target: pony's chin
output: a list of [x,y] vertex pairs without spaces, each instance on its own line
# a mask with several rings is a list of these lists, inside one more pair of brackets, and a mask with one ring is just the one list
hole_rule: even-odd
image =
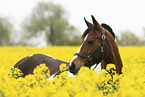
[[75,75],[79,72],[69,72],[72,73],[74,75]]
[[80,69],[80,68],[74,71],[71,71],[70,69],[70,73],[73,73],[71,74],[76,75]]
[[70,71],[70,73],[73,73],[71,74],[76,75],[77,74],[79,70],[75,70],[77,71]]

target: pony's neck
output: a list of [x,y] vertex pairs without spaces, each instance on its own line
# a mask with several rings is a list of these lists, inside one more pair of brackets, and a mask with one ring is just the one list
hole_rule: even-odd
[[114,44],[110,43],[110,52],[109,50],[110,53],[107,59],[108,59],[110,60],[106,60],[107,65],[109,63],[115,64],[117,73],[121,74],[122,72],[121,73],[122,67],[123,67],[122,62],[118,48],[117,44],[115,43],[117,42],[112,43]]
[[102,67],[100,68],[105,69],[106,69],[107,64],[111,63],[114,64],[115,64],[117,73],[119,74],[123,73],[121,71],[123,66],[122,63],[122,62],[119,52],[117,44],[113,38],[110,34],[111,33],[106,33],[107,35],[106,36],[108,39],[105,44],[106,45],[106,49],[105,52],[106,50],[105,55],[107,57],[103,57],[105,58],[101,61],[101,65]]

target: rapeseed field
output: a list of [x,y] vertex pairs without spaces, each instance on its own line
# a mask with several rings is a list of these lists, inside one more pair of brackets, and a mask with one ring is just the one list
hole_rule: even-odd
[[[35,69],[33,73],[35,74],[31,75],[27,75],[25,78],[17,77],[22,75],[22,74],[20,70],[16,68],[13,68],[16,62],[25,57],[34,54],[46,54],[67,62],[70,62],[74,54],[78,49],[80,47],[76,46],[54,46],[50,47],[43,48],[27,47],[0,47],[0,97],[104,97],[102,96],[109,97],[145,97],[145,47],[119,47],[120,54],[123,62],[123,68],[122,70],[123,74],[121,75],[116,74],[115,70],[115,66],[112,64],[107,65],[107,70],[102,70],[99,74],[95,71],[90,70],[86,67],[82,67],[76,76],[77,77],[68,77],[69,73],[65,71],[63,72],[59,75],[55,76],[53,81],[49,80],[48,77],[50,76],[49,73],[45,74],[44,72],[49,69],[45,64],[42,64]],[[66,68],[68,68],[63,63],[60,67],[61,71]]]

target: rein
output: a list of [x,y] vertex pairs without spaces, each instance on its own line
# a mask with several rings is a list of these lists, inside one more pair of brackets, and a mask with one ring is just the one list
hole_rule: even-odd
[[101,40],[101,42],[97,48],[91,55],[87,56],[79,53],[75,53],[74,56],[76,55],[84,58],[88,60],[89,62],[88,66],[89,65],[91,64],[91,60],[94,54],[100,49],[101,51],[101,59],[99,63],[97,64],[96,65],[93,69],[94,70],[97,66],[103,59],[104,53],[104,41],[106,38],[104,28],[102,26],[103,34]]

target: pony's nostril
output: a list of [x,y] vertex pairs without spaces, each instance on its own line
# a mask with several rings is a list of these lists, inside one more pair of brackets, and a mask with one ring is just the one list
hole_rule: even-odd
[[73,62],[69,68],[72,69],[76,68],[75,67],[75,64]]
[[72,62],[72,67],[75,68],[75,64],[73,63]]

